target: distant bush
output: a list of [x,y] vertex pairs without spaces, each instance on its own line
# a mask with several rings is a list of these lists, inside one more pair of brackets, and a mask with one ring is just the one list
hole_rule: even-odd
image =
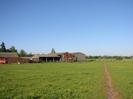
[[123,60],[123,57],[116,57],[116,60]]
[[91,62],[96,61],[95,59],[88,59],[87,62]]

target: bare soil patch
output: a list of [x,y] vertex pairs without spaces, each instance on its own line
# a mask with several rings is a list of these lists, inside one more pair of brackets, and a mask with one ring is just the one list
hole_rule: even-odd
[[118,91],[116,91],[113,85],[111,76],[108,69],[108,64],[107,66],[106,62],[104,62],[104,73],[106,86],[107,98],[108,99],[121,99]]

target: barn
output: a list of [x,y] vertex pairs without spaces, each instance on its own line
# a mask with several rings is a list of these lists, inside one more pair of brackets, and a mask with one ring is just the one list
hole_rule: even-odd
[[36,62],[58,62],[56,61],[60,62],[58,61],[65,62],[74,62],[75,61],[76,62],[85,61],[86,57],[86,55],[80,52],[71,53],[67,52],[64,52],[56,53],[54,49],[52,49],[51,53],[47,54],[35,54],[32,58],[33,61]]
[[66,62],[73,62],[74,60],[74,55],[72,53],[66,52],[62,52],[64,53],[56,53],[61,57],[61,61]]
[[80,52],[75,52],[71,53],[67,52],[64,52],[60,53],[56,53],[61,56],[61,61],[68,62],[79,62],[87,60],[86,59],[86,55],[84,53]]
[[78,52],[72,53],[74,56],[74,60],[79,62],[87,60],[86,59],[86,55],[84,53]]
[[35,62],[56,62],[60,61],[60,56],[54,53],[49,53],[51,54],[37,54],[32,57],[32,60]]
[[19,62],[22,63],[32,63],[32,57],[19,57]]
[[8,63],[18,63],[18,61],[19,57],[18,57],[17,53],[4,52],[0,52],[0,62],[1,64]]

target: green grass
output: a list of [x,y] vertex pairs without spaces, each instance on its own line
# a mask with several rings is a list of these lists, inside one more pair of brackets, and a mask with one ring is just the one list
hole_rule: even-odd
[[13,98],[18,99],[105,99],[104,82],[103,72],[103,68],[100,61],[94,61],[94,62],[84,63],[54,63],[24,64],[19,64],[21,65],[14,64],[0,65],[0,98],[11,99]]
[[[0,99],[53,99],[106,99],[106,95],[104,83],[103,69],[101,61],[95,61],[83,63],[50,63],[28,64],[12,64],[0,65]],[[111,74],[115,88],[119,91],[122,97],[122,99],[133,99],[133,60],[120,60],[122,61],[114,60],[106,60],[109,66],[109,70]]]
[[115,86],[120,93],[123,98],[124,99],[133,99],[133,60],[124,60],[120,61],[111,61],[109,62],[108,60],[109,67],[112,77],[113,81],[115,85]]

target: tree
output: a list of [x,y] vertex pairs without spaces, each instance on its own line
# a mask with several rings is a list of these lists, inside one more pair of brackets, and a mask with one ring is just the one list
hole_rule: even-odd
[[6,49],[6,52],[12,52],[8,49]]
[[17,48],[16,50],[15,46],[13,46],[8,50],[11,52],[17,52]]
[[51,53],[56,53],[53,47]]
[[27,56],[27,53],[22,49],[21,48],[19,55],[20,56],[25,57],[23,56]]
[[27,56],[32,57],[33,55],[34,54],[31,53],[27,54]]
[[119,56],[115,56],[116,60],[123,60],[123,57]]
[[6,50],[5,43],[3,41],[1,45],[0,44],[1,49],[0,47],[0,52],[6,52]]

